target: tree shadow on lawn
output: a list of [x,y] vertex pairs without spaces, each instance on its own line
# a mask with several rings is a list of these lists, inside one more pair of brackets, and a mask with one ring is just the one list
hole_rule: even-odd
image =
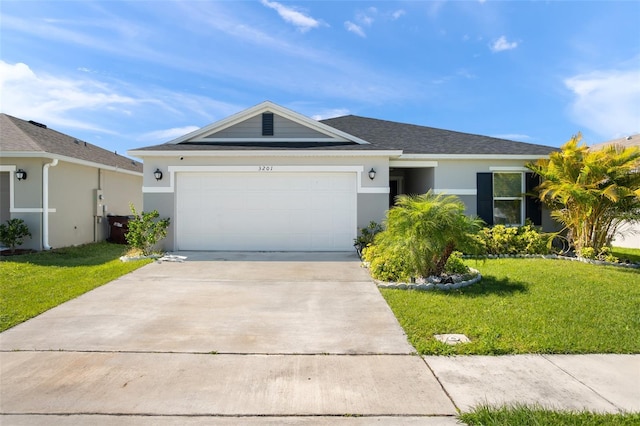
[[119,258],[125,252],[126,246],[118,245],[107,243],[94,243],[80,246],[60,248],[51,250],[11,256],[3,256],[2,261],[35,265],[40,266],[68,267],[89,266],[96,266],[108,263]]
[[482,277],[481,281],[468,287],[461,288],[455,295],[470,297],[479,297],[491,295],[495,295],[506,296],[518,293],[525,293],[529,291],[527,283],[511,280],[507,278],[499,278],[489,275]]

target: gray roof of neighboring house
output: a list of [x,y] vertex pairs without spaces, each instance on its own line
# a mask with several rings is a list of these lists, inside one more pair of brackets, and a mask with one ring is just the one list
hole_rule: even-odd
[[197,143],[184,142],[177,144],[164,144],[139,148],[140,151],[242,150],[285,150],[289,149],[304,150],[360,150],[364,151],[381,150],[402,150],[404,154],[484,155],[529,155],[533,156],[546,155],[559,148],[446,130],[416,125],[350,115],[339,117],[319,121],[327,125],[369,142],[369,144],[345,143],[296,143],[290,142],[276,143],[235,143],[231,142]]
[[610,145],[617,145],[626,147],[635,146],[640,147],[640,134],[636,134],[608,141],[595,144],[589,148],[592,149],[598,150]]
[[142,163],[123,156],[51,129],[41,124],[24,120],[2,113],[0,117],[0,152],[48,153],[127,170],[142,173]]

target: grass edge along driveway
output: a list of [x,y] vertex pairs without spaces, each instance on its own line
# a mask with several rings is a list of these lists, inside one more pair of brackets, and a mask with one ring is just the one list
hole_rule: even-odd
[[[437,355],[469,354],[488,355],[538,353],[572,354],[593,353],[640,353],[640,270],[547,259],[526,259],[508,258],[482,261],[469,261],[469,265],[480,270],[484,277],[479,283],[458,290],[425,292],[390,289],[380,289],[411,342],[420,354]],[[471,338],[471,343],[450,346],[435,340],[433,334],[462,333]]]
[[12,327],[54,307],[115,279],[151,262],[151,259],[128,262],[123,262],[118,259],[126,250],[125,246],[104,242],[64,248],[24,255],[0,257],[0,332]]

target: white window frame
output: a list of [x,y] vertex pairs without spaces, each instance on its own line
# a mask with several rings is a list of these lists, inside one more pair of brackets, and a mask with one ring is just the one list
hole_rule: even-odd
[[492,193],[495,194],[495,174],[516,174],[520,175],[521,188],[520,189],[520,197],[499,197],[493,196],[493,202],[494,222],[495,224],[495,201],[511,201],[520,200],[520,223],[513,223],[503,224],[506,226],[520,226],[524,225],[525,215],[525,194],[526,190],[525,185],[525,174],[523,171],[511,170],[493,170],[492,189]]

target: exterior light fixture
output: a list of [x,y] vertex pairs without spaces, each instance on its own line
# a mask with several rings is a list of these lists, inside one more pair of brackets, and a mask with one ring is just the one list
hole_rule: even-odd
[[158,168],[157,168],[154,173],[154,176],[157,181],[161,180],[163,176],[163,175],[162,171]]
[[372,180],[374,179],[376,175],[376,172],[372,167],[368,173],[369,178]]
[[15,173],[16,177],[19,181],[28,179],[27,178],[27,173],[22,169],[18,169]]

